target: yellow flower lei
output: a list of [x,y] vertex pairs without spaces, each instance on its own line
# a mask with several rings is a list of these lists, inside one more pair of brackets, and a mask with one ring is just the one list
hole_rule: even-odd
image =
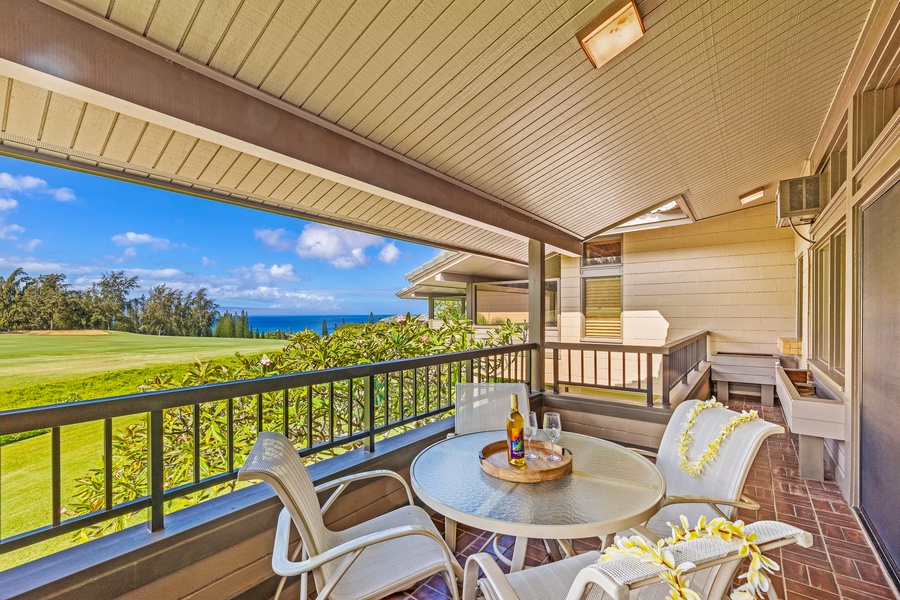
[[682,432],[676,439],[680,459],[679,468],[694,477],[698,477],[708,463],[716,458],[721,444],[739,425],[759,418],[756,410],[744,411],[732,418],[730,422],[724,425],[715,439],[708,444],[705,451],[693,462],[687,461],[687,453],[693,441],[690,433],[694,426],[697,416],[705,409],[725,406],[714,399],[698,403],[690,410]]
[[700,595],[689,588],[690,581],[684,576],[684,572],[697,566],[690,562],[675,565],[673,553],[667,548],[689,540],[704,538],[717,538],[727,541],[734,539],[741,540],[740,557],[751,557],[747,572],[739,577],[748,581],[734,589],[728,597],[732,600],[750,600],[761,599],[770,588],[771,582],[766,572],[772,573],[781,569],[776,562],[764,556],[755,541],[757,537],[756,533],[745,534],[743,521],[732,522],[720,517],[707,523],[705,517],[701,517],[696,528],[690,529],[686,516],[680,516],[681,527],[668,523],[673,532],[672,536],[653,544],[640,536],[616,537],[615,543],[604,550],[599,562],[606,562],[620,556],[625,556],[667,567],[659,576],[671,587],[666,600],[702,600]]

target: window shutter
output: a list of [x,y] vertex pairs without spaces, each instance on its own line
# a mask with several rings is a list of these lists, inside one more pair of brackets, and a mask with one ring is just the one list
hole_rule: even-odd
[[608,277],[588,278],[584,279],[584,298],[585,336],[615,339],[621,339],[622,331],[621,323],[622,283],[621,275]]

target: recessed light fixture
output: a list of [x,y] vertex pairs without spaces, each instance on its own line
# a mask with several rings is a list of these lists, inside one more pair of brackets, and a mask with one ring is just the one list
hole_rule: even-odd
[[644,32],[644,27],[634,0],[627,0],[627,2],[614,2],[578,32],[576,37],[595,68],[604,64],[620,53],[640,38]]
[[739,197],[741,204],[747,204],[763,197],[766,188],[760,188],[747,193],[740,196]]

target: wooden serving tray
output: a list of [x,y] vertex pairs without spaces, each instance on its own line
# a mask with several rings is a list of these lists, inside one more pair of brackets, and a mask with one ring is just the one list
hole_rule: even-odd
[[540,458],[533,460],[526,460],[525,467],[516,467],[508,463],[507,444],[506,439],[486,445],[479,453],[479,460],[482,470],[489,475],[504,480],[525,483],[534,483],[559,479],[569,474],[572,470],[572,453],[558,444],[554,444],[557,455],[561,456],[561,462],[550,462],[543,457],[550,455],[551,443],[537,440],[531,440],[531,448]]

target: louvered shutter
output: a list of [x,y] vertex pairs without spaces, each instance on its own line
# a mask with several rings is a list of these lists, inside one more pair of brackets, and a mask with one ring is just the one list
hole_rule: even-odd
[[622,332],[621,323],[621,316],[622,280],[621,276],[584,278],[584,300],[585,336],[612,339],[621,339]]

